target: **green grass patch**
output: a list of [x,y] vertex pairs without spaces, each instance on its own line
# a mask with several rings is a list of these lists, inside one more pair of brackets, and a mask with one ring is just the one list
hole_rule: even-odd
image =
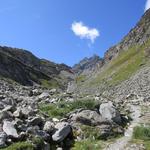
[[95,127],[84,125],[79,126],[81,127],[81,129],[83,132],[84,139],[97,140],[101,139],[100,138],[100,129],[99,129],[96,127]]
[[100,140],[100,134],[101,136],[100,131],[100,129],[98,127],[85,125],[79,124],[81,125],[79,125],[81,130],[80,131],[74,130],[73,131],[73,136],[75,137],[80,136],[78,137],[82,137],[82,139],[87,140],[92,140],[90,141],[96,140]]
[[135,139],[145,140],[149,140],[150,142],[150,126],[148,127],[140,126],[138,126],[134,128],[133,137]]
[[150,141],[144,141],[144,145],[146,149],[146,150],[150,150]]
[[40,79],[41,84],[43,87],[50,88],[58,88],[60,86],[57,81],[52,79],[53,80],[50,80]]
[[85,75],[80,75],[76,77],[75,80],[77,84],[78,84],[85,81],[86,77]]
[[139,126],[134,128],[133,137],[132,143],[143,144],[144,144],[144,145],[146,149],[146,150],[150,150],[150,126],[145,127],[143,126]]
[[75,141],[74,147],[70,150],[101,150],[102,148],[102,146],[100,145],[102,145],[100,141],[93,140],[95,141],[87,140],[82,140],[84,141],[76,142]]
[[34,150],[34,147],[31,143],[27,142],[17,142],[19,143],[15,143],[6,148],[0,150]]
[[43,150],[44,148],[43,144],[44,146],[44,140],[40,137],[34,137],[33,136],[32,141],[35,146],[35,149]]
[[82,108],[87,109],[95,109],[95,108],[97,105],[99,103],[94,100],[77,100],[73,102],[63,102],[63,101],[56,104],[41,104],[39,107],[40,111],[45,113],[49,115],[49,117],[55,118],[53,117],[60,119],[66,116],[67,114],[76,109]]

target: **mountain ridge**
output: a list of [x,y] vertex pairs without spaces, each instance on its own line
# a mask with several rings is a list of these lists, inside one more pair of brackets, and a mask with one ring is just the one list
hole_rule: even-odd
[[[19,49],[7,47],[6,46],[4,47],[0,47],[1,60],[0,58],[1,69],[0,72],[1,76],[10,78],[11,79],[24,85],[33,85],[34,82],[40,84],[42,84],[42,79],[45,83],[46,81],[48,86],[49,83],[48,83],[51,79],[56,84],[60,84],[59,82],[61,79],[60,73],[63,71],[70,73],[70,77],[72,73],[71,71],[71,67],[68,66],[63,64],[58,64],[48,61],[49,60],[40,59],[35,56],[30,52],[26,50]],[[66,84],[67,80],[72,80],[67,77],[66,78],[63,84]]]

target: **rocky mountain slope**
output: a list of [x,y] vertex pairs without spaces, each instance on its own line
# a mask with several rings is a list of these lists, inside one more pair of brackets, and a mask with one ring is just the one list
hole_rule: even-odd
[[148,39],[149,41],[150,35],[150,10],[147,10],[147,11],[142,17],[135,27],[132,29],[130,31],[123,39],[120,43],[114,46],[108,50],[105,54],[104,58],[105,62],[108,62],[118,55],[119,52],[127,50],[131,47],[135,45],[140,45],[144,44]]
[[0,47],[0,76],[3,77],[9,78],[24,85],[33,85],[34,83],[41,84],[44,86],[55,87],[64,87],[67,85],[68,81],[72,80],[72,76],[73,74],[71,70],[71,68],[66,65],[62,64],[58,64],[42,59],[40,59],[35,56],[30,52],[25,50],[18,49],[7,47]]
[[[150,41],[150,10],[148,10],[142,17],[138,23],[123,39],[120,43],[106,51],[105,55],[102,61],[103,63],[95,70],[97,71],[89,72],[91,76],[86,76],[86,75],[82,73],[80,74],[76,77],[76,81],[69,85],[68,91],[74,90],[78,92],[85,93],[101,93],[101,94],[106,91],[110,91],[114,90],[113,92],[113,93],[117,93],[114,89],[116,89],[113,87],[115,87],[123,82],[128,82],[127,80],[138,73],[139,70],[141,72],[145,70],[143,69],[149,67]],[[133,87],[132,91],[136,90]],[[139,89],[140,87],[135,86]]]

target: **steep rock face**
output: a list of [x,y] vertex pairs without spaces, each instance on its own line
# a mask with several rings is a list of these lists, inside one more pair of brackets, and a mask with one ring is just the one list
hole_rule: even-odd
[[[16,81],[24,85],[33,85],[34,82],[40,84],[41,84],[41,81],[48,82],[50,83],[52,79],[54,84],[54,81],[56,86],[57,82],[60,86],[65,86],[69,80],[72,80],[72,76],[71,68],[66,65],[62,64],[56,64],[52,62],[46,60],[40,59],[33,55],[31,52],[24,50],[14,48],[6,47],[0,47],[0,74],[2,77],[6,77]],[[69,74],[71,76],[69,77],[64,75],[63,77],[63,81],[61,84],[61,72],[63,71]]]
[[88,73],[93,71],[96,70],[97,67],[101,67],[103,64],[103,58],[102,60],[99,56],[95,55],[89,58],[85,58],[82,60],[77,64],[73,66],[73,71],[77,74],[82,74],[80,73],[84,74],[88,74]]
[[120,43],[110,48],[105,54],[104,59],[105,63],[109,62],[111,60],[115,57],[117,56],[118,52],[128,49],[128,48],[137,44],[141,45],[142,44],[150,38],[150,8],[142,17],[135,27],[132,29],[130,31],[123,39]]

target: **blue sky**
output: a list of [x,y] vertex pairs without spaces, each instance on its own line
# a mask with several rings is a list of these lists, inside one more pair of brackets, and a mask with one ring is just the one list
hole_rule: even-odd
[[[142,15],[143,15],[146,3],[146,0],[0,0],[0,45],[5,46],[9,46],[19,48],[26,49],[34,53],[38,57],[47,59],[59,63],[65,63],[69,65],[72,65],[78,62],[83,58],[92,56],[93,54],[97,54],[103,58],[104,53],[108,48],[117,43],[128,33],[131,28],[133,28]],[[77,32],[73,32],[71,28],[74,22],[74,25],[79,25],[79,30],[75,28]],[[97,31],[97,35],[93,33],[94,30]],[[86,29],[85,34],[82,29]]]

